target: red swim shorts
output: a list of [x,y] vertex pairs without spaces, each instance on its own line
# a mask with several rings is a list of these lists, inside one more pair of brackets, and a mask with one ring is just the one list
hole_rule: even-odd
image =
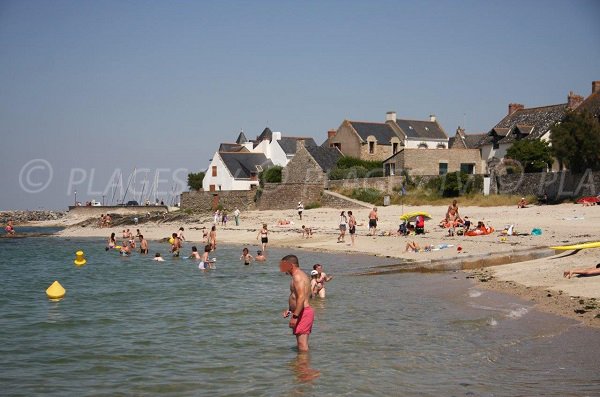
[[314,321],[314,312],[311,307],[307,306],[303,308],[303,309],[299,316],[299,318],[295,328],[293,330],[294,335],[306,334],[310,334],[312,330],[312,326]]

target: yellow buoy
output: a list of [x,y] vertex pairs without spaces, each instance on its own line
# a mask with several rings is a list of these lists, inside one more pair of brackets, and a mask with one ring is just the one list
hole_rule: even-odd
[[173,237],[170,237],[168,241],[169,241],[170,244],[174,244],[174,240],[175,241]]
[[74,264],[79,267],[80,267],[86,264],[86,258],[85,260],[83,251],[77,251],[76,254],[76,259],[74,260]]
[[47,288],[46,293],[48,297],[48,298],[57,300],[61,299],[65,296],[66,292],[66,291],[58,281],[55,281]]

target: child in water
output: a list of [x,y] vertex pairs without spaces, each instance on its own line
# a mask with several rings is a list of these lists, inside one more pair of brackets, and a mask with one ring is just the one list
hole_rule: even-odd
[[192,246],[192,252],[190,256],[188,257],[191,259],[202,259],[200,255],[197,250],[197,248],[196,246]]
[[248,248],[243,248],[242,254],[240,258],[240,260],[242,260],[244,261],[244,265],[250,265],[250,262],[254,259],[249,253],[249,252]]
[[211,245],[206,245],[202,256],[202,260],[199,265],[199,269],[205,271],[209,269],[214,269],[213,262],[214,261],[210,261],[209,256],[210,251],[211,253]]

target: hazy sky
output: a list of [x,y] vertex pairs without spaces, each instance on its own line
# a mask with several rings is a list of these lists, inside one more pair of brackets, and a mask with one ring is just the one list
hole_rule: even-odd
[[386,111],[395,110],[400,118],[425,119],[433,112],[450,137],[464,122],[468,132],[486,132],[506,114],[508,102],[519,102],[531,107],[565,102],[569,91],[589,96],[592,80],[600,80],[600,2],[594,1],[214,1],[0,1],[0,209],[65,208],[74,201],[73,191],[77,189],[79,201],[119,198],[110,186],[121,169],[124,186],[134,167],[151,170],[137,174],[135,187],[126,199],[138,199],[147,173],[150,185],[158,173],[159,198],[169,201],[172,190],[181,191],[188,172],[206,169],[219,142],[234,141],[241,129],[252,139],[267,126],[286,135],[313,136],[320,145],[328,129],[337,128],[344,119],[384,121]]

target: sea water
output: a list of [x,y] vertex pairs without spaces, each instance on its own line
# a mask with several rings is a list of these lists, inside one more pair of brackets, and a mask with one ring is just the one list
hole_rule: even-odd
[[[307,251],[271,249],[266,262],[244,266],[239,259],[242,246],[219,246],[215,271],[201,272],[195,260],[170,257],[165,243],[150,242],[150,256],[120,257],[115,250],[105,252],[103,239],[66,239],[52,238],[0,239],[0,278],[3,282],[0,297],[0,383],[3,396],[129,396],[270,396],[293,395],[330,396],[513,396],[518,395],[571,396],[600,395],[600,331],[579,326],[574,321],[536,312],[526,301],[478,289],[461,273],[361,276],[357,274],[371,267],[391,263],[386,259],[357,255],[311,253]],[[278,259],[289,253],[297,254],[305,271],[320,262],[335,278],[327,284],[327,299],[312,300],[316,316],[308,354],[297,354],[294,337],[281,315],[287,305],[290,277],[278,272]],[[46,298],[45,289],[56,279],[67,289],[65,298],[55,303]],[[77,250],[83,250],[88,264],[79,268],[72,264]],[[152,262],[153,252],[162,252],[166,262]],[[192,243],[186,242],[183,251],[189,253]]]

